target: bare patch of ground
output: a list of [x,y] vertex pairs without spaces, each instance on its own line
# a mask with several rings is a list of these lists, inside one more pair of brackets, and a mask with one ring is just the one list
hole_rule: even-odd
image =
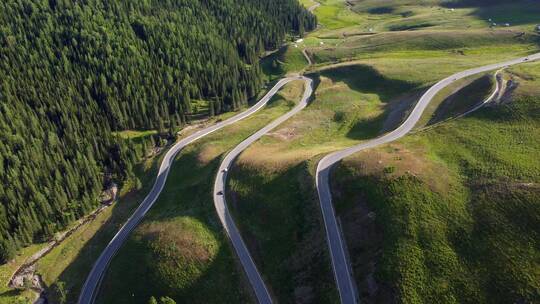
[[429,159],[426,146],[418,145],[414,146],[410,145],[406,146],[400,143],[392,143],[377,149],[368,150],[359,152],[352,158],[346,159],[345,162],[350,162],[352,166],[361,170],[363,174],[390,177],[398,177],[407,174],[412,175],[422,180],[434,191],[447,191],[450,181],[450,171],[443,165]]
[[290,141],[298,137],[297,128],[293,126],[291,127],[287,127],[279,129],[273,132],[268,133],[267,136],[273,137],[283,141]]

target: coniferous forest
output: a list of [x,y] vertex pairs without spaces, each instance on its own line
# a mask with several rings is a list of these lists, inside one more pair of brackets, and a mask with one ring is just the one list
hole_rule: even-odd
[[300,35],[316,26],[316,18],[293,0],[4,0],[0,4],[0,234],[0,263],[9,260],[19,248],[33,242],[47,240],[56,232],[97,207],[99,195],[108,179],[121,182],[132,174],[131,169],[137,159],[133,144],[114,135],[114,131],[129,129],[156,129],[163,132],[181,127],[190,116],[192,100],[206,100],[209,104],[209,115],[236,109],[261,90],[262,76],[258,63],[259,57],[265,50],[277,48],[288,34]]

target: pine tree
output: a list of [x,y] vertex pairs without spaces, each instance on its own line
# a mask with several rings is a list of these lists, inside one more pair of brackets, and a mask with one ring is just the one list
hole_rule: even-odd
[[194,101],[207,102],[210,116],[239,107],[258,92],[261,84],[261,73],[257,60],[264,50],[280,45],[288,33],[296,34],[313,28],[315,18],[294,0],[148,1],[95,0],[89,1],[50,0],[0,0],[0,112],[0,178],[3,182],[0,193],[0,261],[7,261],[20,246],[49,237],[73,221],[96,207],[99,193],[107,182],[102,171],[119,183],[132,176],[132,168],[138,157],[162,139],[158,137],[142,142],[142,149],[132,143],[124,143],[113,132],[129,129],[155,130],[173,137],[177,127],[189,121]]

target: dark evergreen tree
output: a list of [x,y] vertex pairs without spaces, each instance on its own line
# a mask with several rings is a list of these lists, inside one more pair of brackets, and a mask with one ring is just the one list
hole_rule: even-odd
[[145,151],[135,151],[133,145],[113,135],[114,131],[129,129],[154,129],[171,134],[191,117],[193,100],[209,102],[210,115],[239,107],[256,94],[263,83],[257,57],[266,50],[279,47],[287,33],[300,34],[315,27],[316,19],[294,0],[84,0],[0,0],[0,130],[0,262],[6,262],[19,247],[47,238],[97,206],[97,198],[108,180],[122,181],[133,175],[130,171],[138,153],[142,155],[155,143],[145,143]]

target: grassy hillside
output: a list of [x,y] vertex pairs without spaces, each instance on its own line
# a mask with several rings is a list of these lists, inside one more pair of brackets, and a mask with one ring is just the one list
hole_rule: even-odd
[[179,302],[202,303],[230,303],[251,302],[250,290],[244,281],[243,275],[215,213],[212,197],[213,180],[222,155],[250,134],[290,109],[298,99],[303,90],[301,83],[292,83],[281,90],[281,96],[274,99],[267,108],[258,112],[254,116],[206,137],[185,149],[176,159],[162,194],[143,222],[136,230],[114,260],[104,281],[98,301],[105,303],[146,303],[151,296],[168,296]]
[[298,72],[303,70],[308,64],[308,63],[302,52],[301,48],[294,47],[294,45],[288,45],[281,48],[277,51],[262,59],[261,64],[263,71],[269,80],[273,80],[281,78],[284,75],[288,74],[292,72]]
[[[93,221],[85,225],[69,236],[58,246],[52,249],[50,253],[36,263],[36,273],[40,275],[45,286],[50,288],[48,298],[52,303],[61,303],[55,290],[58,283],[63,284],[69,300],[75,303],[79,291],[95,259],[114,235],[119,227],[131,214],[152,186],[157,170],[157,165],[161,158],[161,154],[147,159],[134,168],[135,178],[127,181],[118,195],[118,201],[98,215]],[[37,295],[29,290],[16,290],[6,288],[13,272],[35,253],[46,246],[45,242],[28,247],[21,251],[13,261],[0,267],[0,303],[27,303],[33,300]],[[156,133],[152,131],[137,132],[133,131],[122,132],[120,136],[133,139],[136,146],[141,138]]]
[[495,72],[488,72],[470,76],[456,81],[444,88],[436,94],[424,111],[421,117],[414,128],[420,128],[453,118],[465,112],[483,101],[490,96],[495,88],[495,81],[494,76]]
[[[524,16],[525,21],[507,28],[489,28],[489,22],[477,13],[483,6],[461,6],[453,10],[439,1],[427,1],[419,6],[417,1],[359,1],[351,8],[343,1],[328,0],[315,10],[322,27],[297,45],[307,50],[316,64],[308,69],[308,75],[316,79],[315,96],[310,106],[247,149],[240,157],[230,174],[234,215],[256,261],[276,297],[282,302],[328,302],[327,281],[320,279],[326,269],[311,258],[323,252],[320,241],[312,236],[317,230],[317,216],[313,207],[313,189],[302,185],[313,180],[313,166],[320,157],[328,152],[347,147],[392,129],[400,122],[421,93],[436,81],[458,71],[539,51],[539,37],[532,32],[532,21]],[[360,249],[352,243],[356,271],[363,293],[374,281],[376,265],[363,262],[381,254],[382,227],[359,223],[357,218],[370,218],[369,209],[354,204],[357,192],[348,191],[339,206],[348,237],[352,230],[354,240],[363,245]],[[471,292],[470,299],[483,301],[477,279],[461,268],[449,275],[436,278],[422,274],[414,274],[424,285],[408,280],[400,290],[411,290],[411,296],[401,296],[402,301],[439,302],[466,301],[467,292]],[[461,112],[485,97],[493,88],[492,73],[474,76],[459,82],[443,93],[422,124],[437,122]],[[463,200],[468,188],[459,184],[463,178],[452,171],[442,171],[439,166],[424,164],[423,159],[388,154],[385,160],[408,164],[403,169],[395,165],[378,165],[381,175],[405,174],[412,167],[433,177],[432,183],[443,192],[460,187],[447,193],[446,203],[453,199]],[[394,301],[398,291],[392,280],[380,280],[377,272],[379,292],[370,297],[384,303]],[[455,264],[444,264],[449,257],[438,251],[425,249],[425,255],[431,255],[430,263],[439,265],[435,272],[448,273]],[[395,277],[418,270],[413,265],[395,266],[411,257],[407,256],[386,268],[404,269]],[[404,24],[437,23],[423,29],[395,28]],[[408,148],[407,156],[419,153],[431,161],[432,152]],[[460,274],[459,282],[452,285],[445,278]],[[430,192],[425,200],[437,202],[442,199]],[[521,81],[520,92],[533,87],[529,82]],[[477,125],[470,133],[478,132],[492,125]],[[383,190],[405,188],[400,184],[392,184]],[[513,11],[523,11],[517,3],[509,5]],[[438,139],[439,148],[443,149],[448,142]],[[413,182],[403,181],[415,189],[422,188]],[[313,263],[313,267],[298,268],[303,263]],[[471,145],[490,143],[490,138]],[[452,228],[461,227],[465,221],[453,224]],[[416,194],[412,190],[395,196]],[[310,288],[315,284],[322,286],[318,291]],[[395,6],[395,10],[375,6]],[[376,189],[377,180],[368,185]],[[462,86],[468,86],[465,90],[454,92]],[[425,290],[424,294],[416,295],[417,290]],[[306,239],[314,245],[305,247]],[[298,255],[305,257],[305,261],[298,261]],[[348,182],[349,172],[343,180]],[[433,239],[441,241],[436,234]]]
[[[229,173],[231,194],[228,198],[232,212],[250,251],[277,301],[285,303],[335,303],[338,299],[333,280],[316,193],[314,187],[314,167],[322,154],[349,146],[363,139],[377,135],[387,120],[388,114],[401,103],[403,95],[416,88],[415,84],[389,78],[370,66],[354,65],[321,71],[309,76],[315,79],[316,91],[311,105],[272,131],[243,152]],[[399,122],[398,116],[393,123]]]
[[336,207],[342,220],[356,276],[363,298],[368,301],[395,299],[404,303],[534,303],[540,299],[539,254],[540,214],[540,164],[537,154],[540,148],[540,135],[538,75],[540,65],[536,63],[512,69],[512,79],[520,84],[513,94],[512,102],[479,110],[471,115],[407,137],[397,142],[357,154],[345,160],[333,173],[333,191]]
[[[313,256],[318,255],[326,258],[324,246],[313,236],[319,229],[316,225],[320,220],[313,206],[313,188],[303,185],[313,180],[314,165],[321,155],[356,144],[361,141],[372,138],[395,127],[403,118],[422,92],[436,81],[458,71],[535,52],[539,50],[539,37],[532,32],[532,21],[526,16],[515,26],[491,29],[488,22],[477,13],[483,6],[461,6],[453,9],[440,1],[426,1],[420,6],[417,1],[357,1],[352,7],[343,1],[327,0],[315,11],[322,26],[297,46],[307,49],[316,65],[307,69],[307,75],[317,80],[314,98],[309,107],[248,148],[240,157],[230,174],[232,210],[250,250],[277,299],[281,302],[328,302],[327,280],[320,279],[327,270],[318,262],[313,262]],[[424,123],[432,123],[460,113],[489,94],[493,88],[492,73],[474,76],[459,82],[445,93],[431,110]],[[379,302],[391,302],[396,294],[394,284],[380,284]],[[442,181],[433,182],[442,187],[447,182],[437,166],[420,166],[419,161],[411,160],[411,166],[417,165]],[[347,225],[358,215],[358,211],[345,204],[349,219],[343,222]],[[422,288],[433,290],[443,289],[438,282],[431,284],[428,275]],[[386,174],[408,171],[392,166],[379,168]],[[424,302],[438,302],[448,299],[441,296],[423,297]],[[437,23],[420,30],[414,28],[415,23]],[[380,234],[380,227],[376,230],[369,230],[367,240]],[[517,3],[505,6],[512,11],[523,11]],[[355,253],[361,262],[368,253]],[[297,61],[282,55],[283,63]],[[375,3],[379,6],[395,6],[395,10],[375,7]],[[395,28],[410,23],[412,28]],[[454,92],[458,87],[467,86],[465,90]],[[467,284],[475,281],[462,279],[462,283]],[[299,267],[309,262],[313,267]],[[318,290],[311,287],[316,284],[322,287]],[[522,81],[522,87],[532,86]],[[440,139],[439,144],[442,150],[444,142]],[[305,246],[306,241],[312,242],[312,246]],[[487,126],[477,126],[476,131]],[[470,299],[481,299],[472,295]],[[357,267],[371,267],[362,264]],[[298,256],[306,258],[299,261]]]
[[[436,79],[469,66],[490,63],[513,57],[537,52],[540,47],[540,37],[534,30],[535,24],[539,22],[535,16],[540,13],[540,8],[534,1],[524,0],[512,2],[493,2],[489,5],[482,1],[466,2],[454,1],[451,6],[448,1],[433,0],[417,1],[405,0],[357,1],[325,0],[315,12],[321,25],[319,29],[309,34],[299,46],[305,48],[315,63],[315,70],[333,63],[356,61],[360,63],[397,66],[402,66],[406,77],[411,73],[415,73],[418,66],[442,66],[436,70],[425,71],[420,67],[419,72],[427,77],[432,76]],[[490,26],[494,21],[498,26]]]
[[538,48],[540,40],[536,34],[525,34],[521,35],[517,32],[505,30],[488,31],[482,30],[471,30],[467,31],[449,30],[439,31],[429,30],[401,32],[384,32],[371,35],[364,35],[345,37],[333,42],[327,42],[321,46],[314,46],[308,49],[313,55],[316,64],[356,59],[377,58],[383,56],[406,59],[407,58],[432,57],[454,57],[458,59],[465,59],[469,56],[473,57],[480,53],[497,55],[531,52]]
[[[488,28],[494,23],[498,24],[494,27],[501,27],[519,30],[532,31],[533,27],[538,21],[537,16],[540,10],[535,0],[520,0],[511,2],[505,1],[474,1],[416,0],[352,0],[348,1],[338,0],[322,0],[322,5],[315,12],[322,27],[321,31],[315,34],[324,34],[332,32],[349,31],[359,31],[368,32],[371,28],[374,32],[392,30],[415,30],[428,28],[437,30],[446,29],[459,29],[464,30],[471,29]],[[509,23],[508,28],[505,23]]]
[[15,304],[32,302],[36,297],[35,293],[29,290],[20,290],[10,289],[8,286],[9,281],[14,272],[29,258],[38,251],[44,248],[45,244],[35,244],[20,250],[14,258],[9,262],[1,266],[0,267],[0,303],[5,304]]
[[273,167],[258,166],[242,159],[231,171],[230,193],[228,199],[233,210],[233,214],[251,253],[277,301],[281,303],[338,303],[338,295],[334,285],[333,277],[324,237],[324,229],[321,222],[313,175],[314,162],[302,162],[294,166]]

